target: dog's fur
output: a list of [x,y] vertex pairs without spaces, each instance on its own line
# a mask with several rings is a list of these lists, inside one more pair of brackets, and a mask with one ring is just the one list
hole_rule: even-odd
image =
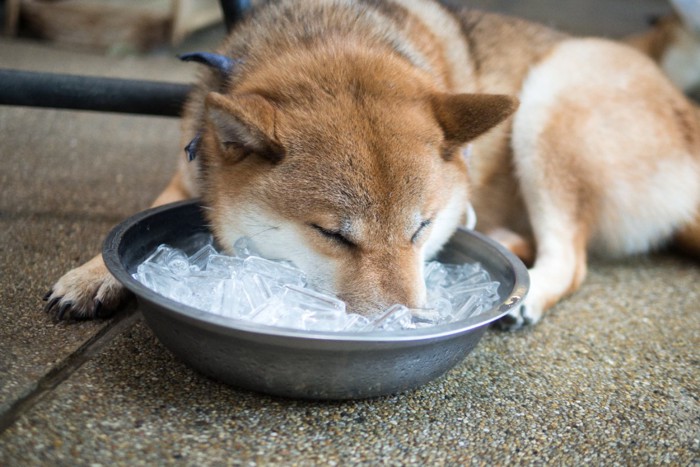
[[652,19],[653,28],[649,31],[635,35],[626,39],[627,43],[638,49],[656,61],[667,76],[677,87],[686,92],[694,90],[700,86],[700,27],[700,18],[690,17],[683,19],[677,14],[671,14],[667,16]]
[[[395,302],[420,307],[423,301],[422,262],[438,251],[464,218],[470,200],[479,218],[477,228],[497,238],[530,263],[531,289],[524,305],[506,321],[513,328],[540,320],[543,311],[580,286],[584,278],[589,250],[611,255],[633,254],[675,242],[700,256],[700,120],[698,111],[669,81],[652,60],[627,46],[605,40],[573,38],[542,26],[493,14],[450,10],[430,0],[281,0],[257,11],[234,31],[218,52],[243,61],[228,77],[208,70],[186,108],[183,143],[201,131],[202,138],[195,162],[181,161],[180,170],[155,205],[199,195],[210,208],[207,213],[219,242],[229,248],[239,236],[248,235],[266,256],[294,260],[320,288],[336,292],[355,310],[366,313]],[[62,277],[54,287],[48,308],[64,318],[91,317],[115,306],[124,294],[98,258]],[[471,142],[474,154],[466,159],[461,152]]]

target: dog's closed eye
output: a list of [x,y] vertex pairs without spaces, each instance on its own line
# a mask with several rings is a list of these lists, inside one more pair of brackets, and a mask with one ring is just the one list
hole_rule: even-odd
[[427,227],[432,223],[432,219],[427,219],[423,221],[422,221],[419,226],[418,228],[411,238],[411,243],[415,244]]
[[341,231],[332,230],[324,228],[316,224],[311,224],[309,225],[326,238],[338,243],[344,246],[350,248],[354,248],[358,246],[356,244],[345,236]]

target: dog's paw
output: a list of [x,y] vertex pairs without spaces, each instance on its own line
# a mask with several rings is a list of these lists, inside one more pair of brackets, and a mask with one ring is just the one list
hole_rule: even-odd
[[538,312],[537,309],[530,304],[526,300],[523,304],[515,308],[496,322],[495,327],[504,331],[514,331],[524,327],[536,324],[540,319],[542,315],[541,311]]
[[85,264],[70,271],[60,278],[43,299],[47,302],[44,311],[57,320],[81,320],[110,317],[129,296],[128,291],[108,272],[100,255]]

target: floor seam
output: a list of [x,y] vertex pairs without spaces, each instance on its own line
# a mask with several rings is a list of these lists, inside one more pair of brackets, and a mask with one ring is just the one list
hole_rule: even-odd
[[52,368],[44,375],[22,395],[17,398],[11,403],[0,408],[0,436],[13,425],[15,421],[34,407],[63,382],[76,372],[87,362],[107,346],[119,335],[124,331],[131,328],[140,319],[141,315],[134,307],[121,313],[73,352]]

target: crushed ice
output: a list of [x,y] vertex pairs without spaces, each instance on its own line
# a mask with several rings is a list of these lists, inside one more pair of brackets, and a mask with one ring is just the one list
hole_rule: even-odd
[[305,274],[289,262],[268,260],[260,256],[248,238],[239,239],[234,246],[236,256],[223,255],[217,251],[210,235],[200,235],[187,247],[197,250],[188,256],[184,250],[161,244],[137,269],[134,278],[161,295],[204,311],[259,324],[312,331],[350,332],[385,331],[422,328],[462,320],[489,310],[498,302],[498,282],[491,280],[487,271],[479,263],[454,265],[432,261],[426,264],[425,271],[428,305],[424,308],[412,310],[398,303],[373,316],[368,317],[346,312],[345,303],[337,298],[308,287]]

